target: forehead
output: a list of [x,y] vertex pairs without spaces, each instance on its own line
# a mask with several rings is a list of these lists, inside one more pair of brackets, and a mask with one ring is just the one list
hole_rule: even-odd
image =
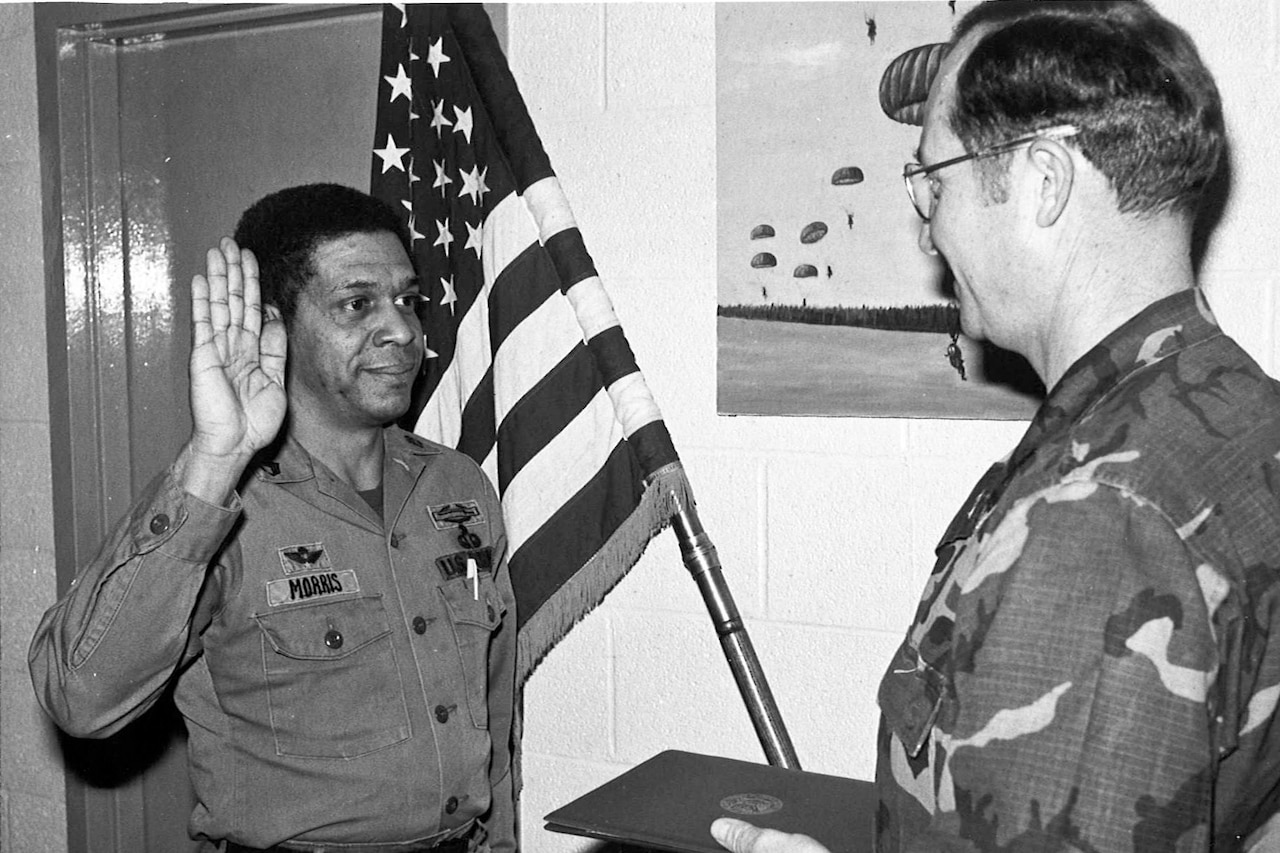
[[312,267],[315,273],[308,287],[325,290],[355,283],[380,284],[403,287],[416,277],[410,260],[398,238],[390,232],[381,231],[370,233],[355,233],[320,241],[312,251]]

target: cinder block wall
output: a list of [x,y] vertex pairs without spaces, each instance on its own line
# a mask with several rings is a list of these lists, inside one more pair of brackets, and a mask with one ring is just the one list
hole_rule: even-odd
[[[996,422],[725,418],[715,416],[714,23],[710,4],[515,5],[510,9],[511,59],[604,278],[690,472],[704,522],[715,543],[805,768],[869,778],[874,764],[875,686],[930,568],[933,543],[978,474],[1018,440],[1021,425]],[[0,184],[7,194],[0,216],[5,251],[0,254],[0,405],[0,852],[49,853],[66,850],[62,773],[53,736],[34,703],[25,675],[25,649],[34,623],[54,597],[40,193],[31,5],[0,3]],[[663,535],[620,587],[551,654],[533,677],[526,696],[525,845],[529,852],[583,850],[587,844],[540,830],[542,814],[664,748],[681,748],[760,761],[764,758],[671,533]],[[1273,82],[1277,63],[1277,0],[1234,0],[1229,4],[1155,0],[1157,7],[1191,30],[1223,89],[1233,141],[1234,194],[1205,259],[1205,282],[1222,322],[1275,374],[1280,367],[1275,286],[1280,273],[1272,196],[1280,181],[1274,141],[1280,106]]]
[[[721,417],[715,415],[715,185],[714,10],[710,5],[512,6],[510,20],[512,63],[607,286],[689,471],[705,526],[713,539],[805,769],[872,778],[878,680],[909,619],[930,567],[935,541],[983,469],[1017,443],[1025,425],[1007,422]],[[585,850],[589,842],[543,831],[541,815],[665,748],[678,748],[758,761],[765,760],[698,595],[682,566],[673,533],[657,539],[627,579],[548,656],[527,686],[523,837],[529,853]],[[1223,323],[1274,374],[1280,366],[1275,288],[1280,268],[1271,199],[1280,177],[1273,130],[1280,121],[1280,97],[1275,93],[1277,6],[1273,0],[1204,4],[1194,0],[1155,0],[1156,7],[1190,30],[1222,87],[1233,138],[1234,194],[1205,257],[1205,285]]]

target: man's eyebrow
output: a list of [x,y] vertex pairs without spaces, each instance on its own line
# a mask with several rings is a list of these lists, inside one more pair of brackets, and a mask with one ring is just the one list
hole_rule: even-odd
[[[361,278],[354,278],[336,285],[332,289],[332,293],[339,293],[357,291],[366,291],[379,289],[381,286],[380,282],[374,280]],[[415,275],[402,283],[398,290],[406,290],[415,288],[422,290],[420,276]]]

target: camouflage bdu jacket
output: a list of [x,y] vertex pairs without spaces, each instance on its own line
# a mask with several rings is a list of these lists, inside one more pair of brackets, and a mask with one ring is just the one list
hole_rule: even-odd
[[1199,291],[1185,291],[1149,306],[1074,364],[1051,393],[1013,454],[987,472],[946,532],[913,625],[881,684],[877,838],[880,851],[1232,851],[1277,808],[1280,797],[1280,583],[1280,388],[1216,324]]

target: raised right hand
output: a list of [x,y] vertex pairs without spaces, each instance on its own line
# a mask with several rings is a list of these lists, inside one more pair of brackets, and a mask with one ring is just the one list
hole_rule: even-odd
[[231,238],[223,238],[219,247],[206,253],[206,274],[192,277],[193,346],[189,367],[193,432],[185,452],[184,483],[191,494],[217,501],[225,497],[254,453],[274,440],[284,420],[287,404],[284,385],[287,339],[281,316],[275,306],[262,307],[256,259],[249,250],[241,250]]

